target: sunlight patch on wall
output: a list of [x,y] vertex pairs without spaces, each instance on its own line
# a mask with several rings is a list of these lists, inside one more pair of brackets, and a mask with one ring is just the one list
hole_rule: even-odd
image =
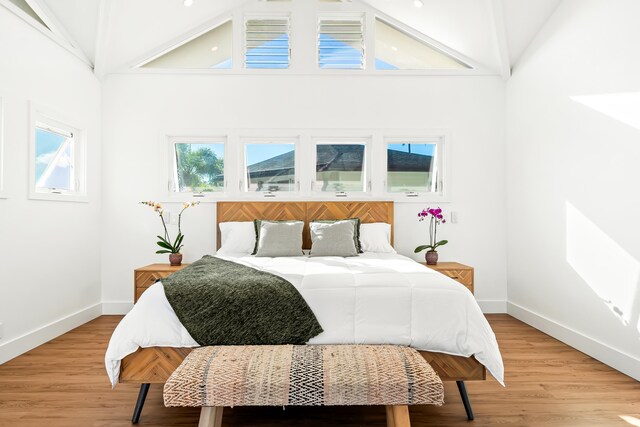
[[570,203],[566,202],[566,260],[578,274],[620,319],[623,324],[628,325],[631,320],[634,300],[640,278],[640,263],[620,246],[603,231]]
[[640,130],[640,92],[625,92],[623,93],[617,93],[577,96],[569,97],[573,100],[617,120],[635,128]]

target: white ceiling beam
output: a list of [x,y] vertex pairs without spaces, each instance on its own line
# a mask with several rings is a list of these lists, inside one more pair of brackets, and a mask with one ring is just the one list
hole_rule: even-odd
[[109,42],[109,35],[112,18],[112,0],[100,0],[98,16],[98,24],[95,49],[94,72],[97,78],[101,80],[104,76],[106,72],[106,61]]
[[504,14],[503,0],[489,0],[489,4],[492,28],[498,56],[500,70],[500,75],[506,80],[510,78],[511,74],[511,67],[510,60],[507,37],[506,24]]
[[0,6],[4,7],[27,24],[48,38],[84,63],[86,65],[90,67],[93,66],[81,50],[74,47],[66,40],[56,33],[55,33],[48,28],[42,25],[43,20],[39,21],[34,18],[8,0],[0,0]]
[[93,62],[79,46],[79,45],[69,33],[64,26],[57,18],[51,9],[41,0],[25,0],[29,6],[40,18],[52,32],[67,42],[72,49],[76,52],[77,56],[89,65],[93,67]]

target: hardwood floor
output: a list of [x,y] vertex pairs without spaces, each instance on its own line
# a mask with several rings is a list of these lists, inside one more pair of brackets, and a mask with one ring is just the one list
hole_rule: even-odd
[[[439,426],[623,426],[640,425],[640,383],[612,369],[507,315],[488,315],[489,320],[498,338],[506,367],[506,389],[492,379],[482,382],[468,382],[467,387],[476,418],[473,422],[466,421],[464,411],[455,383],[445,383],[445,407],[411,407],[411,420],[414,427]],[[120,316],[103,316],[21,356],[0,366],[0,426],[130,426],[130,420],[138,389],[136,385],[122,384],[111,390],[104,368],[103,359],[108,340]],[[284,410],[280,408],[243,408],[225,409],[223,426],[381,426],[385,426],[385,408],[354,407],[298,408],[291,407]],[[139,426],[197,426],[198,408],[164,408],[160,387],[152,385]],[[622,415],[638,421],[639,425],[624,421]]]

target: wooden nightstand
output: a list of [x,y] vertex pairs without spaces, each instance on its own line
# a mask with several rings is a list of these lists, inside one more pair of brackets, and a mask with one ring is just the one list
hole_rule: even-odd
[[466,265],[455,262],[439,262],[435,265],[428,265],[424,262],[420,263],[447,276],[457,281],[467,287],[474,294],[474,268]]
[[175,272],[180,270],[189,264],[183,264],[179,266],[172,266],[168,264],[164,264],[158,263],[135,269],[134,274],[134,302],[136,302],[145,291],[159,279],[165,278]]

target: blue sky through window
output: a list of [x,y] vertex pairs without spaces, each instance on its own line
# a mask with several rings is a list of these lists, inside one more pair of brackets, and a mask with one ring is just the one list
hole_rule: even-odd
[[36,141],[35,145],[36,157],[35,177],[37,182],[50,163],[54,158],[56,153],[66,139],[64,136],[38,128],[36,128]]
[[418,154],[430,156],[434,155],[436,144],[429,144],[411,143],[409,144],[389,144],[388,147],[389,150],[393,150]]
[[285,69],[289,67],[289,34],[284,34],[276,38],[267,41],[261,45],[247,50],[246,55],[246,68],[257,69]]
[[228,59],[226,60],[221,62],[213,66],[212,68],[217,69],[231,69],[233,65],[233,63],[232,59]]
[[246,149],[246,157],[247,165],[249,166],[277,156],[283,154],[294,151],[294,144],[278,144],[266,143],[264,144],[247,144]]
[[376,69],[381,70],[395,70],[399,69],[398,67],[388,63],[384,61],[377,58],[375,60],[375,65]]
[[363,52],[346,43],[326,34],[319,34],[319,64],[320,68],[354,69],[361,69],[363,66]]

